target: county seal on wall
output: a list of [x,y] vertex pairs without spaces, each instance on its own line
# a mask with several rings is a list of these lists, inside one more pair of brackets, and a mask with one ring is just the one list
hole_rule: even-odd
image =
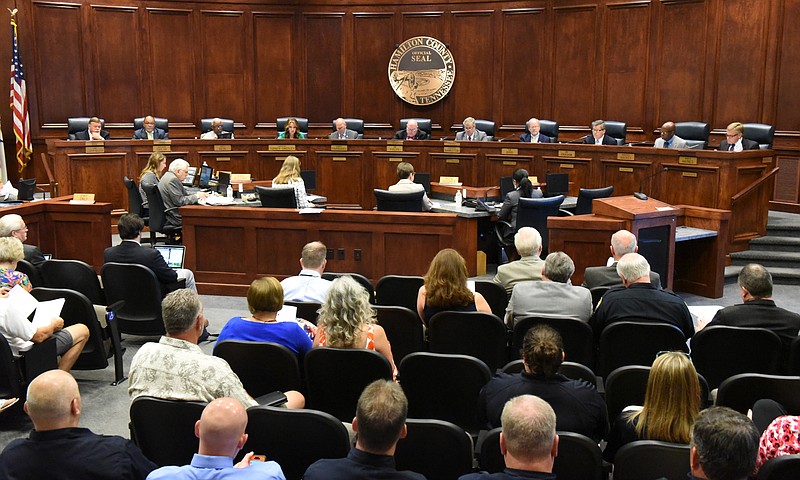
[[388,71],[389,82],[397,96],[408,103],[415,105],[427,105],[436,103],[447,95],[453,85],[455,77],[455,63],[451,53],[444,43],[431,37],[425,36],[419,36],[408,39],[398,46],[393,53],[389,62]]

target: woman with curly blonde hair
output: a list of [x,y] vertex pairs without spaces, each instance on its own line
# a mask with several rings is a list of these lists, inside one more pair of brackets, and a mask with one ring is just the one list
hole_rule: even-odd
[[426,325],[432,316],[442,311],[478,311],[491,313],[491,309],[481,293],[472,293],[467,286],[467,280],[468,274],[465,261],[461,255],[453,249],[442,249],[434,258],[424,278],[424,285],[419,289],[417,301],[417,310],[420,317]]
[[289,154],[286,158],[277,176],[272,180],[273,188],[279,185],[288,185],[294,188],[298,208],[306,208],[308,204],[304,182],[301,176],[300,161],[298,157]]
[[383,328],[375,323],[375,313],[369,303],[369,294],[364,288],[350,276],[342,276],[333,281],[326,298],[319,311],[316,337],[313,346],[324,346],[336,348],[356,349],[363,348],[376,351],[384,355],[390,363],[396,377],[397,372],[393,359],[390,343]]

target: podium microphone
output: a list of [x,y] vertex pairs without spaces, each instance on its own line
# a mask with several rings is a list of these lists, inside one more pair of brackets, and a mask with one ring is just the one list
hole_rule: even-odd
[[518,134],[516,133],[512,133],[511,135],[504,137],[498,140],[498,143],[505,141],[511,138],[516,136]]
[[665,165],[663,168],[650,175],[641,181],[640,182],[640,186],[639,191],[633,194],[634,197],[640,200],[647,200],[648,196],[642,192],[643,186],[644,181],[648,181],[655,177],[661,173],[670,169]]

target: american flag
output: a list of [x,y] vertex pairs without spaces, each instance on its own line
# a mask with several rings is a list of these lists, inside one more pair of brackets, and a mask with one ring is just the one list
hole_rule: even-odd
[[20,55],[17,33],[16,15],[16,9],[11,12],[12,54],[10,73],[10,98],[13,120],[13,126],[16,142],[16,156],[19,172],[22,173],[32,154],[32,144],[31,140],[27,93],[22,61]]

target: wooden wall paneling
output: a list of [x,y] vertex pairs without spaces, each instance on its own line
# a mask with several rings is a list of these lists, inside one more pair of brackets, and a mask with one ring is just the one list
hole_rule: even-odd
[[147,95],[145,105],[151,105],[151,97],[144,93],[141,73],[143,66],[143,49],[136,46],[143,46],[140,25],[139,7],[133,6],[120,7],[112,6],[90,5],[92,62],[94,79],[94,103],[97,115],[104,117],[107,123],[126,121],[131,118],[131,113],[142,111],[142,94]]
[[[212,218],[210,214],[206,222],[191,229],[194,238],[195,252],[213,252],[212,254],[200,255],[191,254],[195,257],[195,264],[192,268],[198,281],[249,284],[255,275],[262,259],[260,254],[257,258],[258,262],[252,262],[252,257],[243,254],[243,251],[253,251],[261,253],[265,250],[274,253],[287,243],[282,236],[279,240],[273,237],[268,239],[268,248],[247,250],[248,247],[253,247],[254,240],[261,242],[260,231],[248,226],[241,225],[228,218]],[[186,243],[191,244],[187,238]]]
[[253,68],[254,72],[254,111],[256,127],[261,128],[272,127],[268,132],[258,132],[272,138],[277,135],[275,124],[277,117],[300,114],[295,113],[295,96],[299,94],[297,75],[294,68],[294,63],[297,59],[295,54],[301,47],[294,34],[294,14],[287,12],[254,12],[253,17],[253,31],[252,42],[254,46]]
[[451,129],[460,130],[463,119],[469,116],[479,119],[493,120],[498,123],[493,117],[494,110],[493,105],[495,83],[492,76],[487,72],[492,72],[495,62],[491,42],[486,39],[495,39],[494,26],[494,10],[481,10],[479,11],[454,11],[450,17],[452,45],[449,47],[456,63],[456,77],[458,81],[453,86],[448,96],[449,100],[448,105],[452,105],[452,124],[446,125],[442,124],[443,136],[454,137],[456,133]]
[[[500,36],[501,52],[500,70],[494,73],[502,92],[501,102],[497,103],[500,107],[502,118],[495,118],[498,129],[503,125],[524,126],[526,121],[532,117],[547,119],[550,113],[545,99],[550,97],[551,93],[547,87],[547,79],[551,77],[552,49],[548,41],[546,17],[544,8],[518,8],[503,10],[500,15],[502,19]],[[498,137],[508,136],[508,132],[498,133]]]
[[539,177],[539,181],[545,181],[547,173],[567,173],[569,176],[569,195],[573,196],[577,196],[580,188],[589,185],[594,185],[592,158],[583,158],[577,157],[567,158],[543,156],[544,167],[544,171],[534,173]]
[[505,176],[512,176],[514,171],[520,168],[527,170],[532,175],[536,175],[534,168],[534,157],[526,155],[507,155],[489,154],[487,153],[483,162],[484,166],[483,178],[481,184],[483,186],[499,185],[499,178]]
[[[334,225],[321,226],[316,240],[321,241],[328,248],[334,250],[334,258],[327,261],[326,270],[332,272],[359,273],[370,279],[376,279],[375,272],[380,266],[369,260],[374,258],[373,249],[373,233],[354,231],[359,228],[355,225],[352,230],[341,225]],[[355,260],[355,250],[360,250],[361,259]],[[344,256],[340,259],[340,249],[344,251]]]
[[719,194],[720,176],[719,167],[701,167],[690,165],[676,164],[662,164],[670,170],[661,172],[647,182],[651,184],[650,195],[668,204],[684,204],[714,208],[720,203]]
[[649,49],[651,25],[651,5],[649,1],[634,0],[628,2],[606,5],[605,24],[605,74],[602,102],[601,117],[610,120],[624,119],[629,130],[640,128],[646,123],[645,112],[647,101],[646,87],[648,78]]
[[[245,71],[246,45],[245,18],[242,11],[214,11],[202,10],[200,14],[201,23],[199,43],[201,47],[202,69],[201,84],[197,90],[202,101],[195,103],[201,106],[199,113],[202,118],[217,117],[230,118],[240,122],[245,119]],[[199,117],[191,120],[199,124]]]
[[[401,14],[401,25],[402,37],[395,43],[399,44],[408,39],[417,36],[430,36],[444,43],[451,51],[456,46],[452,43],[449,33],[448,23],[443,11],[436,11],[422,12],[408,11]],[[397,103],[400,107],[398,117],[392,120],[395,129],[399,129],[399,118],[430,118],[432,122],[432,138],[440,138],[447,135],[440,130],[445,125],[450,126],[453,122],[449,118],[445,118],[446,106],[452,99],[452,89],[449,95],[435,104],[419,106],[408,104],[393,94]],[[456,82],[460,81],[458,64],[456,62]],[[392,51],[386,53],[387,66]]]
[[103,262],[102,252],[111,245],[111,205],[94,204],[92,210],[76,212],[69,210],[70,204],[52,206],[53,211],[46,214],[48,229],[51,233],[52,243],[52,250],[43,250],[45,252],[53,254],[55,258],[81,260],[94,267],[98,274]]
[[[69,171],[72,187],[71,191],[66,191],[60,187],[59,192],[64,195],[76,193],[94,193],[96,202],[106,202],[116,205],[127,205],[127,190],[123,188],[122,179],[126,175],[127,153],[121,152],[108,153],[74,154],[68,155]],[[106,179],[117,179],[110,182]]]
[[316,123],[326,127],[327,132],[331,132],[331,121],[340,116],[344,106],[343,88],[345,84],[343,63],[347,57],[344,48],[344,13],[309,13],[302,16],[305,26],[305,62],[303,70],[306,81],[306,102],[304,112],[310,123]]
[[800,202],[800,156],[795,151],[793,155],[776,155],[776,166],[780,168],[780,171],[776,177],[775,182],[775,187],[774,200],[781,202],[794,203]]
[[148,48],[145,52],[148,66],[143,91],[138,95],[141,99],[139,108],[131,113],[129,120],[149,114],[169,118],[172,136],[176,137],[175,127],[180,123],[194,125],[198,120],[197,105],[195,101],[197,89],[195,78],[197,63],[197,46],[200,42],[194,23],[195,17],[190,9],[177,9],[147,8],[145,22],[148,28]]
[[432,181],[437,181],[442,176],[453,176],[458,177],[460,182],[467,186],[479,185],[477,179],[479,167],[476,153],[442,153],[430,152],[429,159],[431,170],[431,177]]
[[[68,117],[93,115],[94,99],[89,100],[88,93],[91,89],[87,83],[84,43],[84,30],[81,26],[81,12],[80,5],[42,2],[32,2],[30,10],[32,17],[32,31],[30,37],[33,41],[26,45],[20,41],[24,61],[31,62],[35,75],[27,78],[28,92],[35,95],[37,101],[29,103],[31,112],[36,111],[38,120],[30,122],[34,134],[40,133],[39,128],[51,125],[65,125]],[[13,134],[5,133],[4,138],[10,138],[13,146]]]
[[[781,131],[796,131],[800,130],[800,82],[800,52],[797,41],[800,36],[800,24],[797,20],[800,16],[800,0],[784,0],[782,4],[783,8],[780,27],[781,33],[779,37],[776,86],[775,118],[775,124]],[[783,176],[784,172],[782,167],[778,175]],[[776,196],[779,189],[776,188]]]
[[352,178],[354,172],[361,172],[365,176],[369,173],[362,166],[362,162],[367,161],[362,151],[317,151],[317,189],[330,198],[332,203],[349,204],[362,204],[362,200],[368,202],[372,194],[367,178],[355,179],[352,183],[340,182],[344,178]]
[[392,12],[354,12],[352,21],[353,53],[352,63],[353,105],[347,105],[341,116],[361,118],[365,121],[365,136],[372,136],[369,127],[391,129],[396,125],[395,115],[391,114],[395,109],[397,99],[388,82],[387,75],[389,58],[395,47],[394,26],[398,17]]
[[[652,195],[651,181],[646,186],[641,183],[650,175],[651,167],[651,163],[646,162],[624,161],[610,159],[600,161],[600,183],[587,188],[600,188],[611,185],[615,186],[613,196],[619,196],[630,195],[643,189],[645,194]],[[581,185],[582,189],[588,187]]]
[[262,222],[263,228],[258,228],[253,236],[257,240],[253,250],[257,253],[257,274],[264,275],[279,272],[295,272],[295,276],[300,270],[299,259],[303,245],[310,242],[320,240],[318,231],[312,230],[307,230],[307,225],[296,225],[294,230],[287,221],[280,222],[266,221]]

